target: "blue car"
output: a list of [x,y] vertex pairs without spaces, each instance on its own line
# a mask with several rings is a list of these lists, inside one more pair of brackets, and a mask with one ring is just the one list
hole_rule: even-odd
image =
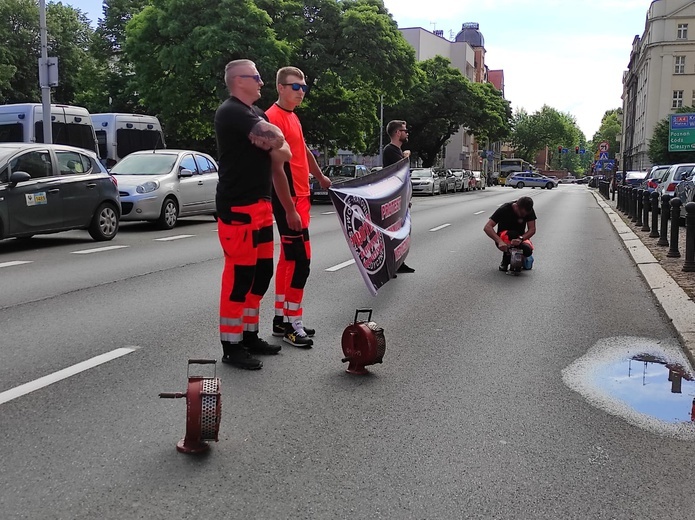
[[550,178],[534,172],[518,172],[508,177],[505,185],[520,189],[526,187],[551,189],[557,186],[556,182]]

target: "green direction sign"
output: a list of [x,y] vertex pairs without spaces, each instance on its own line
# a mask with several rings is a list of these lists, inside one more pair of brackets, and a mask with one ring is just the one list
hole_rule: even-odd
[[673,114],[670,116],[669,133],[669,152],[674,152],[691,151],[695,150],[695,114]]

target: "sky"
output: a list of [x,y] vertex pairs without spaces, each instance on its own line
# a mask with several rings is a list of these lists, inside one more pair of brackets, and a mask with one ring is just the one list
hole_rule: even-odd
[[[622,106],[622,75],[627,66],[634,36],[643,34],[649,0],[499,0],[383,0],[400,27],[419,27],[443,30],[446,37],[459,31],[463,22],[478,22],[485,41],[486,63],[490,69],[505,69],[505,93],[515,109],[523,108],[531,112],[545,105],[573,114],[588,140],[598,131],[604,111]],[[68,0],[64,2],[82,10],[95,23],[102,14],[102,0]]]

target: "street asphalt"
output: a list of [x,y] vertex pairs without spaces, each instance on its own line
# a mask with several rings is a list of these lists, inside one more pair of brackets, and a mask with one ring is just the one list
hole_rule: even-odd
[[[117,349],[129,347],[133,351],[0,405],[0,519],[464,519],[666,519],[695,517],[692,444],[645,431],[594,407],[563,384],[561,371],[605,338],[634,335],[659,341],[676,336],[596,201],[584,186],[561,186],[553,191],[503,188],[414,200],[412,248],[407,261],[417,272],[400,275],[372,299],[354,265],[326,271],[352,258],[331,205],[314,205],[311,231],[314,258],[305,300],[305,323],[318,331],[312,351],[285,346],[279,356],[265,357],[262,371],[246,372],[219,364],[223,398],[220,438],[203,457],[179,454],[174,446],[184,433],[185,402],[158,399],[158,392],[185,391],[187,358],[220,358],[217,312],[222,261],[214,220],[190,218],[166,233],[146,224],[126,224],[112,243],[94,243],[84,231],[0,243],[0,393]],[[534,269],[515,278],[496,270],[501,256],[481,229],[498,206],[523,194],[533,196],[539,218]],[[340,336],[359,306],[374,308],[374,320],[386,330],[387,350],[384,362],[365,377],[347,375],[341,361]],[[273,298],[271,290],[262,308],[262,330],[269,340]],[[113,246],[127,246],[93,253],[84,251]]]

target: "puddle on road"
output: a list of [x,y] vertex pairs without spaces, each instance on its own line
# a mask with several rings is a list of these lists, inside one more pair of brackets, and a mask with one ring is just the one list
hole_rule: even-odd
[[562,377],[566,385],[586,398],[591,404],[636,426],[657,434],[688,440],[695,440],[695,375],[676,340],[661,341],[632,337],[618,337],[601,340],[584,355],[562,371]]

